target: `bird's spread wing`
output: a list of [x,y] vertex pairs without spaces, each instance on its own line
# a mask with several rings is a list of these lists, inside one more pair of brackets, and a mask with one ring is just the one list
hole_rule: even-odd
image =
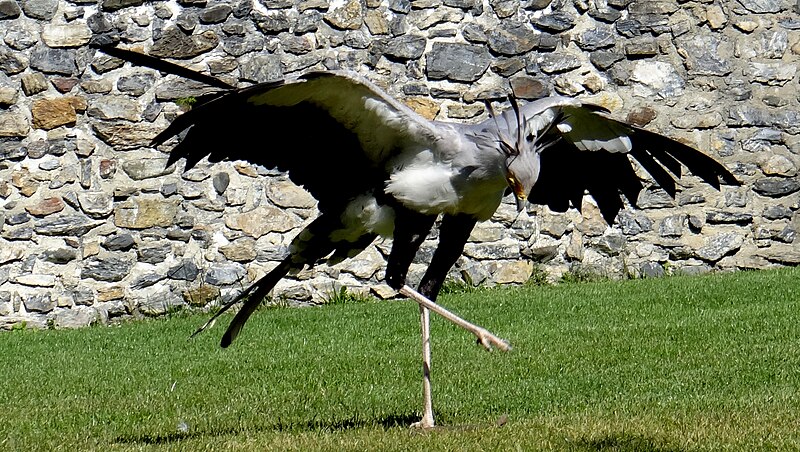
[[[377,86],[357,74],[341,71],[307,73],[298,77],[236,89],[228,89],[200,98],[191,110],[179,116],[153,140],[153,145],[163,144],[172,137],[184,135],[170,153],[169,164],[185,157],[187,170],[206,156],[212,162],[224,160],[241,160],[286,171],[294,182],[305,187],[319,202],[322,211],[328,203],[337,203],[362,193],[368,188],[381,186],[387,177],[385,165],[389,159],[406,149],[413,149],[437,139],[437,126],[386,94]],[[174,64],[168,63],[130,51],[114,49],[114,56],[199,81],[206,81],[207,76],[173,68]],[[224,89],[225,83],[221,82],[214,85]]]
[[194,108],[176,119],[173,124],[156,138],[154,144],[159,144],[188,128],[185,138],[171,151],[170,161],[185,157],[189,168],[207,155],[210,162],[225,160],[241,160],[286,171],[294,182],[305,187],[320,203],[320,209],[329,201],[338,201],[363,193],[365,187],[379,186],[387,177],[384,166],[387,160],[405,149],[433,139],[436,135],[435,125],[386,95],[375,86],[361,77],[348,73],[311,73],[296,79],[260,84],[226,93]]
[[[158,145],[187,127],[204,122],[230,122],[241,124],[223,135],[242,134],[244,128],[240,121],[257,121],[255,135],[272,140],[260,140],[262,145],[269,145],[275,138],[294,144],[295,149],[307,139],[314,138],[327,144],[328,151],[337,149],[337,142],[319,133],[325,131],[316,129],[316,120],[323,116],[327,122],[334,122],[357,141],[365,157],[374,163],[382,163],[396,148],[398,144],[435,139],[436,127],[409,108],[385,94],[380,88],[357,74],[344,71],[325,72],[311,72],[296,78],[264,83],[228,92],[194,108],[177,120],[153,141]],[[249,154],[243,150],[238,153],[230,150],[216,149],[210,153],[214,160],[239,158],[245,160],[264,159],[260,153]],[[176,156],[191,158],[196,153],[209,150],[187,149],[182,147]],[[278,123],[290,128],[275,128]]]
[[525,113],[539,130],[546,130],[547,135],[538,138],[553,143],[542,151],[540,176],[529,198],[531,202],[547,205],[555,211],[566,211],[571,205],[580,209],[584,192],[591,193],[607,222],[611,224],[623,206],[620,192],[634,205],[644,186],[634,170],[629,156],[639,163],[667,193],[674,197],[677,191],[675,180],[682,176],[682,166],[719,190],[721,180],[728,184],[739,185],[738,181],[725,166],[694,148],[656,133],[612,119],[603,108],[583,103],[575,99],[554,97],[526,105]]

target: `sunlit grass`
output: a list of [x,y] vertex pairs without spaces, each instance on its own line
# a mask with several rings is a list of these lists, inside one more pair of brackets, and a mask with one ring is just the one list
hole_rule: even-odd
[[421,413],[418,308],[409,301],[340,303],[311,308],[273,308],[256,313],[233,346],[225,351],[217,346],[224,324],[188,342],[188,335],[205,320],[205,315],[189,315],[73,331],[16,331],[0,334],[0,446],[5,450],[101,450],[163,448],[177,450],[421,450],[783,450],[800,448],[800,269],[705,276],[483,290],[442,296],[439,302],[513,343],[514,351],[486,353],[463,331],[438,318],[433,319],[433,366],[434,406],[440,428],[422,433],[407,428]]

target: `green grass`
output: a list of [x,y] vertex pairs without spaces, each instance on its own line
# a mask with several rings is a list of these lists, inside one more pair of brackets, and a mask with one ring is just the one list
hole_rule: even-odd
[[[434,316],[432,329],[434,406],[440,428],[422,432],[407,428],[420,415],[421,391],[417,306],[407,301],[333,304],[316,308],[263,310],[254,315],[232,348],[223,350],[216,346],[224,324],[188,342],[186,338],[206,317],[189,315],[74,331],[14,331],[0,334],[0,450],[573,450],[577,451],[800,450],[800,269],[719,275],[497,289],[443,296],[441,303],[512,342],[514,351],[485,353],[468,334]],[[507,416],[508,422],[498,427],[497,420]]]

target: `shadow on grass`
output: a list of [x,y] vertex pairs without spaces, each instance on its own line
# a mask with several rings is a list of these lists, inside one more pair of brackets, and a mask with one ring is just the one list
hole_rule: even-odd
[[402,415],[393,415],[378,419],[362,419],[356,418],[333,420],[315,420],[304,422],[285,422],[281,421],[271,424],[249,428],[245,427],[225,428],[209,430],[199,430],[182,432],[178,431],[161,434],[138,434],[120,435],[113,442],[120,444],[148,444],[155,445],[179,442],[184,440],[209,437],[233,436],[248,433],[269,431],[280,432],[325,431],[341,431],[371,427],[381,427],[386,429],[397,427],[406,427],[419,420],[419,415],[406,414]]
[[678,447],[665,443],[660,440],[641,435],[628,434],[622,433],[620,434],[613,434],[600,438],[579,440],[578,444],[587,451],[592,451],[605,452],[609,451],[624,452],[680,452],[684,450]]

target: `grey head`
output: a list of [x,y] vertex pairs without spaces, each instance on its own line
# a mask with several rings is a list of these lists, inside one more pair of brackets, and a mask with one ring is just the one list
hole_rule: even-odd
[[540,152],[553,143],[546,140],[540,140],[541,131],[527,120],[520,108],[515,97],[509,95],[509,101],[512,108],[497,115],[489,102],[486,102],[487,109],[494,122],[496,129],[495,141],[497,150],[505,157],[504,167],[506,174],[506,181],[515,197],[518,212],[525,208],[526,201],[539,177],[540,167]]

